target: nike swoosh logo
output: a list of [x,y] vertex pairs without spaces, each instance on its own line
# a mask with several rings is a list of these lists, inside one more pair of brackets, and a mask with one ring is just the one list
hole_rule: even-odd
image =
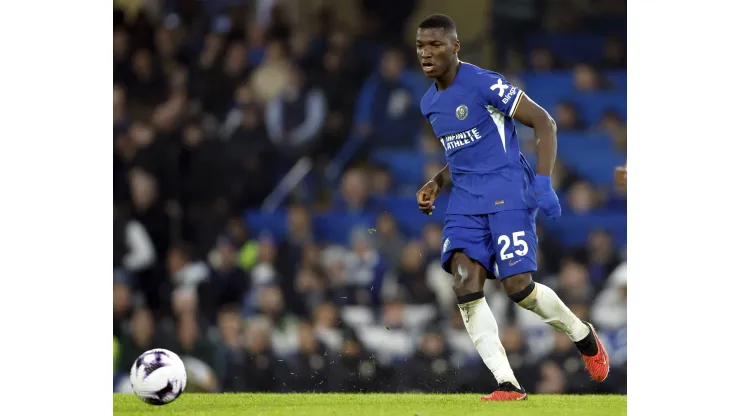
[[510,259],[509,264],[509,266],[513,266],[515,265],[521,261],[522,261],[521,258],[520,260],[512,261]]

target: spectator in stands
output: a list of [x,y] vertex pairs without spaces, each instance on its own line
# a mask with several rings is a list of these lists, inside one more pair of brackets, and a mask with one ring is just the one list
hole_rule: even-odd
[[402,329],[405,327],[404,316],[406,305],[403,298],[399,296],[389,298],[385,303],[382,308],[381,324],[390,330],[395,329]]
[[603,113],[596,130],[609,134],[614,142],[616,150],[622,151],[626,151],[627,145],[627,131],[626,124],[617,110],[613,109],[608,109]]
[[451,354],[441,331],[436,328],[429,328],[422,336],[419,348],[411,359],[403,366],[402,375],[399,379],[398,392],[422,392],[447,393],[457,390],[457,376],[450,361]]
[[578,177],[570,170],[564,166],[560,160],[556,160],[554,165],[553,172],[551,176],[552,180],[553,189],[559,192],[566,192],[572,184],[578,181]]
[[130,323],[130,327],[125,331],[121,338],[120,352],[119,361],[120,365],[117,371],[128,371],[130,367],[142,353],[151,349],[170,344],[170,340],[165,336],[163,332],[157,330],[157,325],[151,310],[147,308],[138,308],[133,312]]
[[179,243],[171,248],[168,254],[167,260],[167,264],[169,275],[169,281],[172,287],[172,309],[178,316],[192,311],[192,304],[197,304],[197,290],[199,285],[210,277],[210,271],[207,265],[203,261],[193,258],[191,247],[184,243]]
[[269,136],[274,145],[279,148],[282,156],[289,158],[296,159],[314,150],[320,140],[327,111],[326,97],[323,92],[318,86],[307,83],[305,74],[297,67],[293,66],[290,71],[287,82],[267,105],[265,116],[265,122]]
[[257,305],[257,313],[266,319],[272,329],[276,331],[285,332],[295,328],[296,321],[296,317],[286,310],[283,294],[278,286],[274,285],[266,285],[258,290]]
[[388,266],[389,270],[395,272],[400,264],[401,254],[403,248],[406,242],[404,235],[399,231],[396,219],[389,212],[384,212],[377,216],[376,227],[376,232],[374,235],[374,244],[383,260]]
[[113,241],[114,245],[114,266],[121,268],[130,274],[136,275],[140,272],[153,266],[156,260],[156,254],[154,245],[146,229],[141,223],[136,220],[129,217],[114,207]]
[[591,283],[599,290],[606,281],[609,275],[619,266],[620,262],[611,236],[606,230],[598,229],[589,233],[586,246],[584,248],[582,255],[583,260],[588,266]]
[[124,85],[129,85],[133,80],[133,73],[131,63],[130,36],[127,31],[121,28],[118,28],[113,30],[113,47],[114,83],[120,83]]
[[253,267],[257,260],[259,251],[259,245],[257,241],[251,240],[247,227],[242,217],[236,216],[229,219],[226,224],[224,234],[235,248],[237,251],[237,266],[245,271],[249,271]]
[[225,54],[222,65],[213,68],[208,72],[205,82],[203,94],[203,109],[212,114],[219,120],[224,120],[232,105],[233,99],[233,93],[246,77],[248,77],[251,71],[245,46],[239,42],[234,42],[226,46]]
[[392,174],[387,166],[380,165],[378,166],[372,166],[370,173],[370,193],[373,198],[378,199],[390,196],[394,190],[394,186]]
[[420,132],[422,119],[418,109],[418,103],[428,87],[427,83],[422,80],[417,73],[407,69],[403,54],[399,50],[391,49],[383,53],[378,73],[373,74],[364,84],[357,99],[355,121],[358,134],[365,139],[367,152],[380,147],[408,147],[413,145],[414,141]]
[[269,321],[263,319],[255,318],[248,322],[244,339],[246,343],[245,364],[243,368],[245,372],[236,376],[244,380],[243,385],[240,391],[249,392],[272,391],[281,391],[282,377],[284,377],[286,372],[280,371],[280,364],[277,360],[271,346],[270,330],[271,328]]
[[208,279],[200,283],[198,287],[200,311],[211,323],[215,323],[216,313],[227,305],[240,303],[249,289],[250,277],[238,264],[237,252],[233,242],[225,237],[221,237],[210,257],[211,272]]
[[255,91],[258,101],[263,105],[267,104],[275,98],[289,81],[291,75],[292,65],[289,58],[287,48],[285,44],[277,40],[270,40],[267,45],[263,62],[256,68],[250,77],[250,86]]
[[[565,393],[582,393],[589,382],[589,376],[583,373],[582,368],[582,359],[578,351],[573,348],[572,343],[566,334],[554,333],[554,348],[544,359],[546,364],[541,367],[541,371],[547,374],[549,379],[544,383],[546,388],[563,389]],[[549,368],[552,364],[556,365],[559,371]],[[564,380],[560,380],[562,376]],[[560,385],[562,381],[564,385]]]
[[[515,326],[507,326],[502,329],[501,334],[501,341],[506,352],[511,366],[521,383],[526,385],[535,386],[537,380],[534,376],[537,370],[530,361],[530,357],[531,353],[527,346],[525,337],[520,328]],[[484,371],[487,369],[481,369]]]
[[127,107],[127,96],[125,87],[119,84],[113,86],[113,117],[114,129],[117,127],[122,128],[126,125],[128,120]]
[[566,132],[571,131],[586,130],[586,125],[579,115],[577,107],[573,102],[568,101],[564,101],[557,104],[555,108],[554,115],[558,130]]
[[536,385],[535,391],[539,394],[565,394],[568,392],[567,379],[562,369],[554,361],[544,361],[539,368],[539,381]]
[[585,265],[572,258],[566,258],[562,263],[560,271],[557,276],[557,280],[554,285],[554,289],[565,303],[569,305],[576,304],[589,303],[592,298],[592,288],[588,274],[588,270]]
[[328,357],[323,354],[328,349],[316,337],[310,323],[304,321],[299,324],[297,328],[298,344],[298,350],[296,355],[292,357],[287,363],[287,367],[291,377],[286,377],[287,381],[286,391],[302,391],[325,392],[327,391],[328,384],[326,383],[330,369]]
[[250,273],[252,280],[252,286],[255,287],[272,284],[277,284],[282,279],[277,268],[277,246],[272,235],[265,233],[258,238],[258,245],[257,260]]
[[346,277],[344,281],[344,288],[352,303],[367,305],[378,301],[378,294],[382,289],[383,281],[387,267],[382,260],[378,251],[372,244],[372,239],[368,229],[359,227],[352,230],[350,241],[352,249],[345,256]]
[[627,325],[627,263],[622,263],[609,277],[607,284],[603,291],[599,294],[594,302],[593,311],[593,316],[594,324],[598,326],[600,330],[608,331],[619,329]]
[[302,315],[304,315],[315,308],[328,297],[328,285],[321,270],[316,267],[302,265],[298,270],[296,275],[294,291],[298,300],[297,305],[292,305],[291,309],[295,310],[299,310]]
[[222,163],[224,147],[223,143],[206,134],[199,120],[192,120],[185,124],[181,137],[181,145],[179,149],[178,172],[178,202],[182,207],[182,238],[191,241],[194,255],[201,257],[211,249],[222,229],[227,218],[229,185],[226,180],[226,171]]
[[424,239],[425,265],[427,267],[433,263],[438,262],[441,256],[442,242],[442,226],[437,223],[427,223],[422,230],[423,241]]
[[325,301],[313,308],[313,327],[318,338],[327,348],[335,351],[341,348],[342,335],[341,331],[342,325],[340,320],[339,311],[336,305],[329,301]]
[[426,271],[425,252],[423,245],[418,242],[412,241],[405,246],[402,253],[400,268],[398,275],[398,283],[403,288],[406,302],[410,304],[419,304],[436,303],[436,298],[434,293],[430,288],[427,281]]
[[627,67],[626,46],[624,42],[619,37],[610,36],[605,40],[603,48],[603,57],[598,66],[602,69],[623,69]]
[[281,260],[275,265],[281,278],[281,288],[286,298],[286,302],[291,310],[296,313],[300,311],[293,309],[294,306],[299,307],[300,303],[295,293],[295,286],[294,281],[303,253],[303,247],[314,240],[311,214],[305,206],[296,205],[289,208],[286,220],[287,224],[287,234],[278,246],[277,257]]
[[583,180],[579,180],[571,185],[567,197],[567,207],[571,213],[585,215],[597,207],[599,198],[596,192],[591,184]]
[[352,66],[352,62],[348,52],[331,49],[326,52],[322,59],[322,73],[317,75],[322,89],[325,93],[327,104],[327,114],[324,132],[324,138],[320,148],[328,155],[334,155],[344,143],[351,130],[351,118],[354,110],[356,93],[360,87],[360,82]]
[[[267,133],[260,108],[248,98],[240,97],[243,102],[235,110],[235,117],[239,117],[238,124],[228,134],[228,138],[224,145],[224,165],[225,175],[230,181],[229,196],[233,202],[234,208],[240,212],[245,209],[258,207],[274,187],[276,183],[275,172],[275,163],[278,158],[278,150],[269,139]],[[243,87],[244,94],[250,94],[250,89]]]
[[338,214],[342,213],[347,214],[358,214],[360,215],[372,212],[376,204],[370,193],[368,176],[366,171],[358,168],[348,170],[342,177],[341,182],[341,194],[339,199],[335,201],[334,212]]
[[[332,359],[330,363],[332,376],[328,378],[328,387],[331,392],[345,392],[350,391],[371,392],[381,390],[380,382],[382,375],[382,368],[374,359],[370,352],[366,350],[353,330],[345,330],[342,346],[338,354],[331,354]],[[389,387],[387,390],[392,391]]]
[[538,47],[531,50],[529,57],[529,67],[536,71],[550,71],[558,67],[556,60],[551,51],[545,47]]
[[128,85],[128,91],[130,99],[137,105],[152,108],[159,103],[165,98],[166,86],[165,76],[155,61],[151,51],[147,49],[138,49],[133,53],[132,60],[131,79]]
[[131,314],[131,310],[133,305],[133,295],[130,284],[127,278],[117,276],[126,276],[124,272],[118,271],[114,273],[113,292],[113,326],[114,336],[119,337],[122,335],[124,328],[124,324]]
[[611,84],[590,65],[586,64],[579,64],[574,66],[573,71],[573,83],[576,90],[583,92],[587,92],[608,89]]
[[242,319],[239,313],[238,305],[229,305],[220,310],[218,316],[218,324],[219,334],[214,366],[222,392],[234,392],[245,391],[247,386],[245,376],[247,372],[245,357],[245,352],[242,348],[243,338],[243,330]]
[[206,337],[202,334],[197,316],[193,314],[187,314],[179,317],[177,321],[177,332],[175,342],[172,350],[182,357],[191,357],[196,358],[211,367],[215,365],[216,351],[216,346]]

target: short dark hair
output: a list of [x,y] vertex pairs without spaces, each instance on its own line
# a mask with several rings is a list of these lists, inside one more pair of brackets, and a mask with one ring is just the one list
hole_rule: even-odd
[[449,16],[441,14],[433,14],[424,18],[418,26],[419,29],[423,29],[442,28],[445,33],[451,33],[456,32],[456,25],[454,21]]

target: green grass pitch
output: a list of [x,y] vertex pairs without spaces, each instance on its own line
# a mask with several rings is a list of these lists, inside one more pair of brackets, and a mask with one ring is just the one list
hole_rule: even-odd
[[164,406],[150,406],[131,394],[114,394],[113,401],[114,415],[203,415],[224,416],[228,415],[263,416],[358,416],[362,415],[395,416],[475,416],[479,415],[532,416],[602,416],[623,415],[627,414],[627,396],[605,395],[530,395],[528,401],[497,403],[478,401],[480,395],[462,394],[254,394],[205,394],[185,393],[174,402]]

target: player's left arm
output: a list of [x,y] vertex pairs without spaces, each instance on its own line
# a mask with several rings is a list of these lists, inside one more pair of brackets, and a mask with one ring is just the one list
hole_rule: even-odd
[[556,129],[555,121],[550,116],[547,111],[534,102],[518,87],[510,83],[505,78],[494,74],[480,74],[476,82],[480,86],[485,104],[491,106],[508,117],[512,118],[533,129],[537,140],[537,174],[550,176],[553,169],[557,150]]
[[557,127],[555,122],[548,112],[528,97],[526,94],[522,93],[517,106],[514,111],[511,117],[523,124],[534,129],[534,133],[537,143],[537,159],[536,174],[550,176],[553,170],[557,152]]
[[[485,74],[481,78],[485,83],[486,88],[482,89],[486,105],[491,106],[508,117],[512,118],[529,127],[533,128],[537,142],[537,163],[534,184],[535,195],[538,204],[547,216],[553,218],[561,215],[561,209],[557,195],[552,187],[551,176],[553,170],[557,152],[556,123],[547,111],[533,101],[519,88],[509,83],[505,78],[492,74]],[[500,118],[494,117],[494,122],[501,122]]]

